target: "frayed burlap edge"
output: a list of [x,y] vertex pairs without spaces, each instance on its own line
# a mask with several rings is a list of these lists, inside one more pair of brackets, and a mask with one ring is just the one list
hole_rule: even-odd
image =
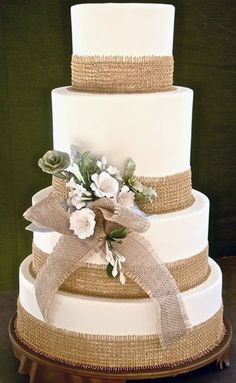
[[[148,297],[144,290],[134,281],[127,276],[125,285],[123,285],[119,282],[119,278],[109,278],[106,272],[106,265],[99,265],[87,263],[75,272],[64,281],[60,289],[65,291],[82,295],[112,298],[129,299],[147,298]],[[210,273],[210,268],[208,264],[208,246],[197,254],[189,258],[165,264],[172,275],[175,279],[179,289],[182,292],[195,287],[204,282],[208,277]],[[33,243],[33,258],[30,270],[33,277],[36,277],[39,271],[45,263],[49,255],[41,250]]]
[[177,366],[183,363],[197,359],[213,350],[217,346],[221,343],[225,335],[226,331],[223,321],[223,307],[214,315],[206,321],[193,327],[172,346],[167,348],[162,348],[160,342],[158,335],[130,336],[97,335],[89,334],[83,334],[58,328],[41,321],[30,314],[18,302],[18,312],[15,327],[16,335],[21,341],[35,352],[55,360],[71,365],[104,370],[127,370]]
[[114,56],[79,56],[73,55],[71,60],[72,82],[72,89],[80,92],[99,93],[147,93],[173,90],[173,81],[174,61],[172,56],[152,56],[136,57]]

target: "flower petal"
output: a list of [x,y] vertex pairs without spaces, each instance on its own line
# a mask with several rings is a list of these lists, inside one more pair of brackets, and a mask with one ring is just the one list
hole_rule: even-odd
[[123,263],[125,262],[126,258],[122,255],[118,253],[117,254],[117,255],[120,261]]
[[124,272],[120,272],[120,277],[119,275],[120,282],[123,286],[124,285],[126,281],[126,278],[124,274],[122,273]]
[[107,161],[105,156],[102,156],[101,161],[103,171],[106,167]]
[[115,277],[116,277],[118,273],[117,264],[117,259],[116,257],[115,262],[112,272],[112,276]]
[[115,263],[115,262],[112,252],[109,248],[108,245],[107,240],[106,243],[106,258],[107,262],[111,264],[113,267]]
[[74,177],[72,177],[69,182],[66,183],[66,187],[74,189],[76,189],[77,185],[75,181]]

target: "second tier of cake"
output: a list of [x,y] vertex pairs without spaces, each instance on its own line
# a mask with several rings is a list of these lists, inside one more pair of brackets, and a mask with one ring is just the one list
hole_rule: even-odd
[[52,90],[53,132],[54,149],[69,152],[72,144],[77,145],[82,152],[88,150],[98,155],[105,155],[109,163],[117,167],[122,172],[126,160],[131,157],[136,162],[136,175],[141,176],[160,177],[184,172],[190,168],[191,132],[193,91],[187,88],[179,87],[172,91],[147,94],[114,95],[104,94],[91,94],[75,92],[70,88],[65,87]]

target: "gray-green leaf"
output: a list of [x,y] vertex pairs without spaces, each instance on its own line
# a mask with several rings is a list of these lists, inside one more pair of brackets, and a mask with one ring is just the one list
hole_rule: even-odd
[[148,202],[152,202],[153,199],[156,198],[157,194],[155,190],[151,187],[150,186],[142,185],[139,181],[138,184],[134,186],[133,186],[132,190],[135,192],[135,197],[136,201],[144,200]]
[[91,153],[87,151],[88,152],[83,153],[75,162],[79,167],[80,170],[82,174],[87,173],[92,174],[96,171],[97,165],[96,166],[97,161],[96,157],[91,154]]
[[87,151],[80,155],[80,157],[74,161],[78,166],[83,179],[87,189],[89,190],[91,182],[91,175],[97,172],[97,161],[96,157],[89,152]]
[[136,168],[136,166],[133,160],[130,158],[129,160],[128,158],[126,165],[125,164],[124,175],[124,180],[126,183],[130,180],[133,175]]

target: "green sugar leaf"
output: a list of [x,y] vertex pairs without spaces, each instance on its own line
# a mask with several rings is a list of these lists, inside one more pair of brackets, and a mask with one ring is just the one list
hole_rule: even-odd
[[107,240],[110,241],[114,241],[121,242],[118,240],[124,239],[128,234],[128,229],[126,227],[122,227],[113,231],[107,236]]
[[112,274],[113,268],[113,266],[109,263],[107,266],[106,270],[107,274],[110,278],[114,278]]

